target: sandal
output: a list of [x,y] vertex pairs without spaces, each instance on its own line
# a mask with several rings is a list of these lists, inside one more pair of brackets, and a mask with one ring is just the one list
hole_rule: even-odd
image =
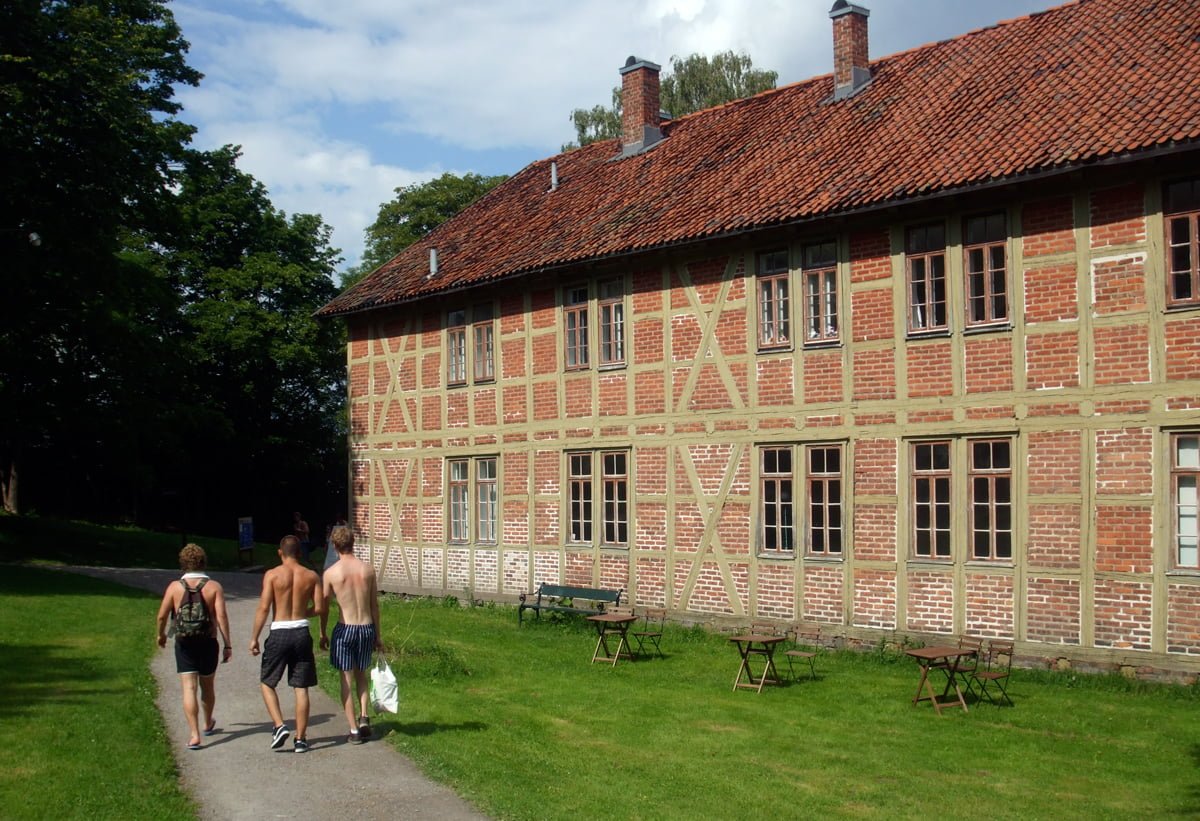
[[212,718],[208,724],[203,731],[203,735],[207,736],[211,736],[217,733],[215,718]]
[[190,740],[187,745],[187,749],[192,750],[199,750],[203,748],[199,739],[195,740]]

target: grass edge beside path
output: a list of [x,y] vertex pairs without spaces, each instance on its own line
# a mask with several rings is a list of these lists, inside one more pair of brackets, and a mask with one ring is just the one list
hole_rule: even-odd
[[154,652],[152,620],[156,595],[97,579],[29,565],[8,563],[0,566],[0,702],[0,816],[9,819],[195,819],[196,807],[181,787],[162,718],[156,703],[159,688],[149,667]]

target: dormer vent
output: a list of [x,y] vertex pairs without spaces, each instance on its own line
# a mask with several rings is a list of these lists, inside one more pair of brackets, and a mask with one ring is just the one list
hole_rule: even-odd
[[438,253],[436,248],[430,248],[429,255],[429,272],[426,278],[432,278],[438,274]]
[[622,156],[628,156],[645,150],[663,139],[660,115],[660,65],[630,55],[620,72],[622,79]]
[[851,3],[846,0],[837,0],[828,14],[833,21],[834,82],[834,100],[840,100],[855,94],[870,81],[868,37],[868,23],[869,11],[865,8]]
[[558,170],[556,161],[551,161],[550,166],[550,173],[551,181],[549,191],[556,191],[558,187]]

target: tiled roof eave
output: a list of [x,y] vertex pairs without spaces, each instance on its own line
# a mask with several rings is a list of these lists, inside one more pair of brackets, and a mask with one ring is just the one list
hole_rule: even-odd
[[748,224],[727,230],[693,234],[642,246],[628,246],[598,255],[554,260],[544,264],[513,269],[485,279],[402,295],[390,300],[378,300],[344,309],[324,307],[313,314],[319,318],[346,316],[387,309],[472,290],[489,285],[531,275],[552,273],[581,265],[599,263],[638,255],[662,252],[699,242],[717,242],[773,228],[786,228],[828,219],[860,216],[901,205],[925,203],[952,196],[1060,176],[1090,167],[1118,165],[1175,153],[1200,149],[1200,139],[1161,143],[1147,148],[1076,160],[925,191],[915,194],[906,192],[860,205],[830,209],[802,216]]

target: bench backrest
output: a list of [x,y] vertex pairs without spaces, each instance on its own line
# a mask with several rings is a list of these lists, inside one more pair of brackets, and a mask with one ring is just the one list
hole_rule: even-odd
[[557,585],[542,583],[539,587],[537,594],[540,601],[541,597],[575,598],[589,600],[619,603],[622,591]]

